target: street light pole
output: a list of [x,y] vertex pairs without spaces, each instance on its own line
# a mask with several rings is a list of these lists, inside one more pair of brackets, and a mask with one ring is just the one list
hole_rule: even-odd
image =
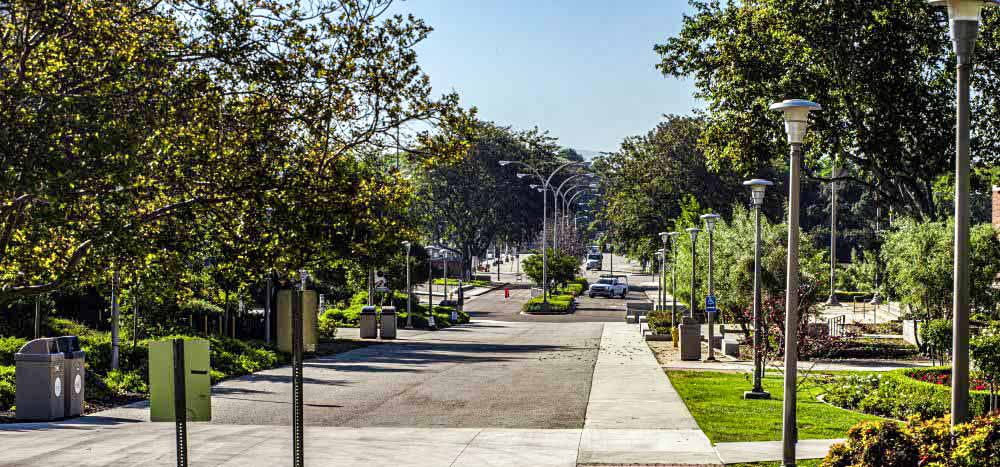
[[412,328],[412,308],[411,304],[412,290],[410,272],[410,259],[411,243],[408,241],[404,241],[403,244],[406,250],[406,279],[407,301],[407,320],[406,324],[407,328]]
[[[671,295],[672,299],[671,318],[671,327],[676,330],[678,325],[676,287],[676,259],[677,247],[675,237],[681,233],[677,231],[673,231],[671,232],[667,232],[667,236],[671,239],[671,252],[672,256],[671,269],[671,273],[672,277],[671,282]],[[677,342],[675,339],[674,345],[676,348]]]
[[826,304],[829,306],[840,306],[836,293],[835,279],[837,258],[836,253],[837,218],[838,186],[839,166],[838,168],[839,156],[834,159],[832,174],[833,180],[830,185],[831,191],[830,236],[830,294]]
[[970,83],[973,55],[982,9],[994,3],[982,0],[930,0],[931,5],[947,6],[950,25],[950,33],[957,58],[957,103],[955,178],[955,222],[953,292],[953,332],[951,421],[953,433],[956,426],[968,420],[969,376],[969,246],[969,229],[970,215],[969,200],[970,182],[969,178],[970,162]]
[[689,233],[691,240],[692,253],[691,276],[690,299],[688,316],[693,319],[697,310],[696,291],[696,274],[697,252],[697,238],[698,234],[701,230],[697,228],[688,228],[685,230]]
[[800,190],[800,175],[802,144],[809,123],[808,118],[810,112],[821,109],[820,105],[810,101],[793,99],[773,104],[769,109],[783,112],[786,131],[790,148],[789,199],[786,287],[785,330],[784,417],[783,422],[783,465],[795,467],[796,463],[795,453],[797,438],[796,394],[797,382],[797,348],[799,273],[798,269]]
[[[706,229],[709,233],[708,284],[708,296],[715,298],[714,287],[713,262],[714,260],[714,228],[720,217],[718,214],[706,214],[701,216],[705,224]],[[708,324],[708,334],[709,348],[708,361],[715,361],[713,341],[714,337],[714,322],[713,318],[715,313],[708,310],[706,304],[706,312]]]
[[664,310],[666,306],[666,296],[665,292],[666,280],[665,268],[666,264],[667,243],[671,233],[665,231],[658,234],[661,240],[662,245],[661,266],[661,271],[660,292],[661,290],[660,299],[660,309]]
[[761,236],[760,213],[763,204],[766,187],[774,184],[768,180],[754,179],[742,183],[751,187],[752,201],[754,209],[755,226],[754,243],[754,268],[753,291],[753,318],[754,324],[753,347],[753,389],[744,393],[744,399],[770,399],[770,393],[762,389],[763,363],[761,349],[763,331],[762,326],[761,293],[760,280]]

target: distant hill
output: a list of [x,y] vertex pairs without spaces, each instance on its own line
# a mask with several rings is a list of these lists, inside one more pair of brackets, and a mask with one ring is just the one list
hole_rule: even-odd
[[602,154],[600,151],[595,151],[591,150],[579,149],[574,148],[580,155],[584,157],[585,160],[590,161],[596,157]]

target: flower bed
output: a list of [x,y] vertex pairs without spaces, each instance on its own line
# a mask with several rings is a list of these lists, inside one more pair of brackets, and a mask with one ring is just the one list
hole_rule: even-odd
[[[939,367],[926,369],[903,369],[877,374],[853,375],[836,379],[829,383],[824,398],[827,402],[843,408],[902,420],[914,416],[929,418],[942,417],[950,411],[950,385],[937,383],[937,374],[951,370]],[[971,414],[978,415],[987,413],[989,393],[979,390],[972,390],[970,394],[969,406]],[[934,382],[923,381],[924,377],[932,379]]]
[[[950,388],[951,384],[951,373],[950,368],[932,368],[928,369],[916,369],[908,370],[905,374],[909,377],[918,381],[933,384],[945,386]],[[989,391],[988,383],[983,378],[973,375],[970,381],[970,389],[980,391]]]
[[[550,295],[548,313],[567,313],[572,312],[575,308],[575,301],[573,295]],[[542,309],[544,305],[542,297],[535,297],[526,302],[522,307],[522,311],[528,313],[539,313],[546,312]]]

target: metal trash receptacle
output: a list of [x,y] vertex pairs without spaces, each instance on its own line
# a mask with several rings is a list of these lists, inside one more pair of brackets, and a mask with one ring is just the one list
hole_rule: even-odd
[[396,309],[392,306],[384,306],[381,308],[380,325],[380,337],[383,339],[395,339],[397,334],[397,326]]
[[15,355],[15,374],[16,388],[15,393],[16,417],[21,420],[47,421],[64,417],[65,412],[64,369],[64,354],[60,352],[57,340],[50,338],[39,338],[26,343]]
[[367,339],[373,339],[378,337],[378,325],[377,320],[376,307],[372,306],[366,306],[361,309],[359,326],[360,338]]
[[697,361],[701,360],[701,324],[696,320],[685,317],[679,327],[680,352],[682,361]]
[[61,336],[54,339],[58,341],[59,350],[64,354],[64,417],[70,417],[82,414],[85,397],[85,352],[80,349],[78,336]]

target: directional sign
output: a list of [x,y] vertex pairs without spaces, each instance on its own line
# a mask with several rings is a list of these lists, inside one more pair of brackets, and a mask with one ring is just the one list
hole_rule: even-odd
[[710,295],[706,297],[706,312],[713,313],[717,312],[717,301],[715,295]]

